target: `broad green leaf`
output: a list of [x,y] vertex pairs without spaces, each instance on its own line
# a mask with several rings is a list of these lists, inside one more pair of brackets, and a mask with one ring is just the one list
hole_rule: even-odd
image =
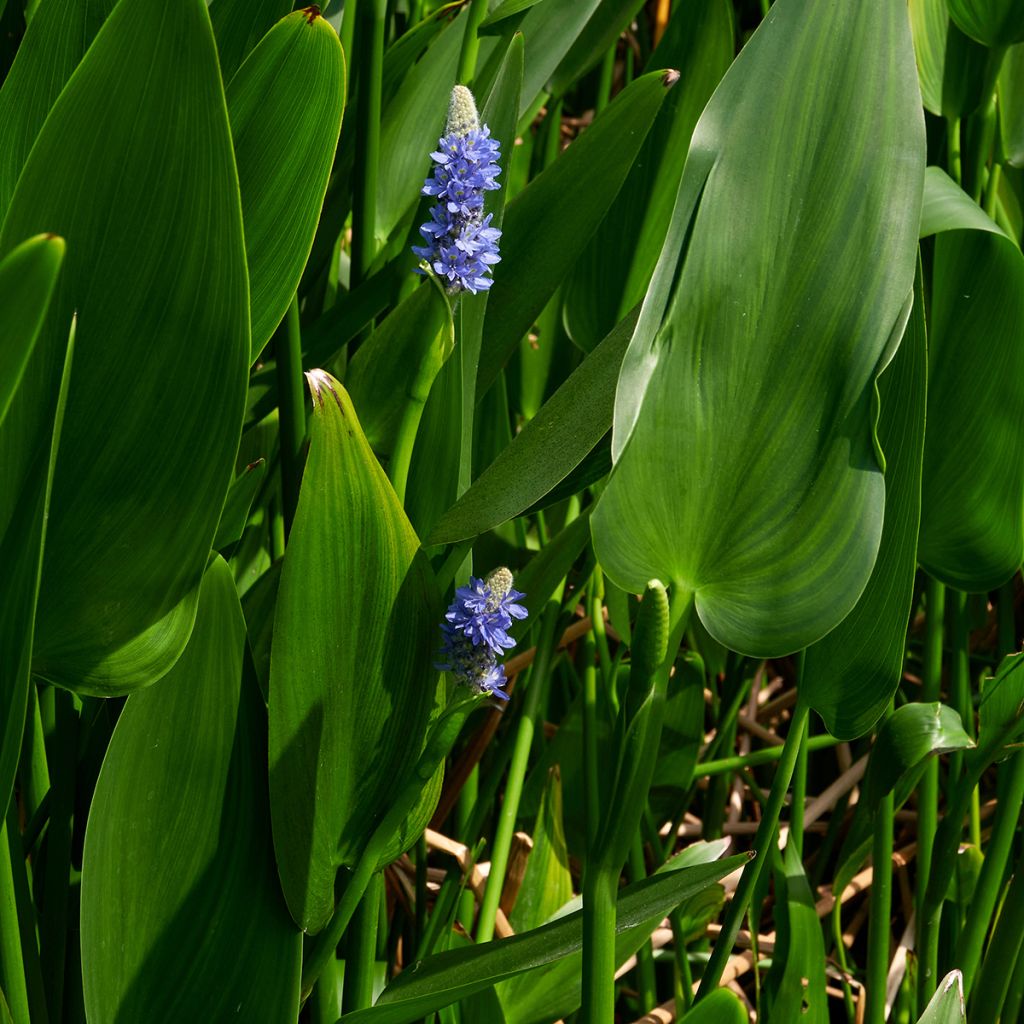
[[999,78],[998,109],[1000,133],[1003,154],[1007,163],[1016,168],[1024,167],[1024,44],[1009,48],[1004,59]]
[[879,552],[868,583],[852,613],[822,639],[806,649],[801,686],[803,697],[822,717],[831,735],[850,739],[866,733],[884,712],[901,678],[908,623],[912,608],[921,507],[921,480],[927,393],[927,345],[923,294],[920,276],[915,284],[914,308],[899,350],[879,380],[880,412],[877,431],[885,462],[885,514]]
[[1024,0],[946,0],[950,18],[968,36],[989,47],[998,47],[1024,41]]
[[829,1018],[824,973],[825,952],[821,926],[815,908],[815,902],[798,853],[791,843],[787,843],[783,856],[783,869],[776,872],[776,892],[775,915],[777,940],[772,957],[772,967],[765,982],[765,1019],[778,1022],[801,1021],[807,1024],[827,1024]]
[[[22,739],[30,677],[32,638],[44,530],[45,506],[29,499],[15,509],[5,532],[0,537],[0,557],[7,570],[0,592],[0,707],[3,711],[0,733],[0,807],[7,807],[13,785]],[[0,437],[4,432],[4,419],[38,337],[57,280],[65,250],[62,238],[41,236],[22,243],[0,262]],[[57,438],[51,426],[50,459],[30,475],[28,487],[36,496],[43,497],[36,480],[44,481],[56,453]]]
[[729,989],[720,988],[713,991],[685,1014],[682,1020],[685,1024],[748,1024],[749,1016],[745,1007],[738,997]]
[[5,215],[19,176],[35,140],[51,108],[117,0],[44,0],[26,32],[13,65],[0,90],[0,136],[4,141],[0,149],[0,224]]
[[864,801],[872,809],[882,797],[893,790],[900,778],[918,766],[927,758],[974,747],[974,742],[966,732],[959,714],[956,710],[937,702],[906,704],[895,710],[882,724],[874,745],[865,779]]
[[623,356],[637,319],[633,313],[620,322],[484,472],[476,479],[470,489],[443,516],[430,535],[430,543],[446,543],[475,537],[522,513],[540,499],[576,468],[607,432],[611,424],[615,387]]
[[1014,243],[937,167],[926,174],[921,235],[936,234],[932,276],[927,424],[924,453],[919,561],[930,574],[950,585],[970,592],[993,589],[1014,574],[1024,556],[1024,436],[1018,427],[1024,418],[1024,395],[1016,383],[1024,377],[1024,351],[1018,334],[1024,318],[1024,257]]
[[[924,134],[905,8],[896,0],[870,0],[825,11],[794,0],[777,0],[717,89],[695,129],[670,230],[619,378],[612,449],[615,467],[592,519],[596,554],[606,573],[622,588],[637,593],[651,577],[671,581],[695,593],[695,608],[713,638],[741,653],[770,657],[801,648],[823,636],[849,613],[869,579],[881,536],[885,487],[874,449],[873,382],[903,334],[913,280],[924,157]],[[764,132],[765,123],[787,124],[787,133]]]
[[299,283],[314,238],[339,137],[345,98],[345,62],[335,30],[312,8],[290,14],[277,23],[249,55],[227,87],[227,100],[238,170],[250,284],[252,347],[251,362],[255,362],[286,312]]
[[[582,999],[582,951],[578,951],[555,962],[503,981],[497,987],[507,1024],[545,1024],[558,1018],[568,1017],[580,1006]],[[683,936],[689,936],[695,932],[704,933],[708,919],[720,909],[724,890],[716,883],[687,898],[676,908]],[[711,843],[699,842],[693,843],[658,869],[659,876],[700,865],[710,864],[722,857],[730,845],[728,841],[719,840]],[[666,916],[659,910],[642,923],[617,931],[615,942],[615,963],[622,964],[635,953]],[[581,909],[582,897],[576,897],[559,909],[553,920],[561,919]]]
[[[343,1016],[343,1024],[405,1024],[511,976],[552,963],[579,950],[582,944],[582,914],[578,911],[531,931],[482,945],[440,953],[418,962],[414,969],[403,972],[385,989],[374,1007]],[[621,931],[644,924],[654,917],[660,918],[687,898],[711,886],[747,859],[742,856],[711,864],[702,864],[660,874],[628,887],[620,893],[617,904],[616,929]]]
[[733,59],[734,47],[732,6],[729,0],[700,0],[676,6],[664,36],[646,68],[679,68],[680,79],[670,91],[614,203],[584,251],[570,277],[565,295],[565,320],[570,337],[587,352],[642,299],[664,240],[693,128],[711,94]]
[[221,550],[236,543],[242,536],[252,503],[260,486],[266,477],[267,463],[265,459],[261,458],[247,465],[240,475],[235,478],[228,491],[215,537],[212,546],[214,550]]
[[960,118],[970,113],[991,96],[1002,56],[964,35],[956,25],[950,22],[946,0],[910,0],[908,4],[922,96],[925,108],[934,114],[951,118]]
[[658,72],[643,76],[630,84],[570,147],[507,205],[503,226],[502,261],[495,269],[495,282],[489,296],[477,388],[478,398],[482,397],[567,273],[604,217],[620,188],[675,77]]
[[239,67],[251,51],[270,29],[292,9],[291,0],[212,0],[209,6],[210,17],[217,43],[220,65],[225,84],[231,81]]
[[[623,31],[627,29],[644,0],[600,0],[595,10],[551,76],[549,88],[553,96],[561,96],[600,61],[609,48],[615,45]],[[664,65],[652,65],[644,69],[649,71]]]
[[385,457],[391,455],[402,420],[410,404],[422,405],[427,401],[430,387],[452,352],[455,342],[451,308],[440,282],[432,278],[412,291],[410,296],[385,318],[356,352],[346,373],[346,384],[366,438],[376,452]]
[[483,20],[480,26],[481,30],[489,28],[515,15],[520,14],[537,4],[540,0],[501,0]]
[[431,166],[429,154],[435,148],[444,128],[451,91],[456,79],[458,59],[467,18],[461,15],[433,41],[424,55],[404,77],[400,88],[385,110],[382,122],[380,143],[381,163],[377,183],[377,200],[375,233],[378,243],[383,244],[403,219],[418,205],[420,192]]
[[966,1015],[962,976],[960,970],[954,970],[944,977],[917,1024],[966,1024]]
[[247,282],[238,191],[228,120],[210,25],[203,0],[178,0],[154,19],[148,0],[121,0],[49,114],[24,168],[0,234],[0,254],[38,232],[59,232],[69,247],[48,318],[8,418],[19,429],[2,433],[0,455],[10,486],[0,496],[0,530],[11,517],[11,496],[18,494],[48,436],[71,315],[78,310],[75,372],[54,479],[32,667],[39,676],[83,693],[120,694],[153,682],[174,663],[190,634],[197,593],[231,476],[244,406],[249,343]]
[[174,1022],[224,1019],[294,1021],[298,1012],[301,936],[287,915],[273,861],[266,776],[266,723],[251,667],[246,666],[246,628],[228,567],[217,557],[204,577],[195,627],[186,650],[162,684],[133,695],[125,704],[106,754],[89,813],[82,871],[82,953],[86,1006],[90,1024],[125,1021]]
[[432,574],[392,488],[371,451],[346,391],[323,370],[307,374],[314,401],[309,450],[298,506],[285,555],[277,601],[270,669],[270,789],[277,861],[289,909],[305,931],[318,931],[334,909],[334,878],[340,865],[352,866],[395,793],[396,781],[422,747],[438,676],[433,666],[440,612]]

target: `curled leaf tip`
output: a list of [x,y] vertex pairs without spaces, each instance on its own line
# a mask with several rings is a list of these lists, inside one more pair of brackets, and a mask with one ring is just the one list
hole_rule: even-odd
[[305,374],[315,404],[322,408],[324,404],[324,390],[328,391],[334,399],[340,410],[345,413],[334,383],[336,383],[329,373],[321,369],[312,369]]
[[306,18],[308,24],[312,24],[321,15],[321,11],[319,5],[313,4],[302,9],[302,12]]
[[663,72],[662,79],[662,83],[665,88],[670,88],[677,83],[681,75],[680,71],[675,69],[667,69]]

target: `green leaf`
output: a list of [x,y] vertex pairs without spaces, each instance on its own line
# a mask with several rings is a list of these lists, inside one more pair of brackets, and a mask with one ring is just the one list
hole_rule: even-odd
[[674,79],[658,71],[633,81],[576,141],[507,205],[503,224],[502,255],[489,296],[477,388],[478,398],[483,396],[581,252],[613,202]]
[[909,10],[922,96],[925,108],[934,114],[951,118],[960,118],[972,112],[991,97],[1002,55],[983,46],[963,34],[957,26],[950,22],[946,0],[909,0]]
[[225,83],[229,83],[249,53],[272,27],[292,9],[291,0],[212,0],[208,8],[217,44],[222,75]]
[[925,439],[919,562],[935,578],[965,591],[990,591],[1013,575],[1024,556],[1024,436],[1018,427],[1024,418],[1024,394],[1016,383],[1024,377],[1024,348],[1019,343],[1019,326],[1024,320],[1024,257],[1014,243],[937,167],[926,174],[921,235],[936,234],[932,275],[927,424]]
[[[568,1017],[579,1008],[582,998],[582,950],[554,962],[503,981],[497,987],[507,1024],[545,1024],[559,1017]],[[716,883],[686,898],[677,909],[683,935],[690,936],[696,929],[703,933],[709,916],[721,908],[723,888]],[[658,869],[659,876],[700,865],[706,865],[718,860],[728,850],[728,841],[694,842]],[[632,957],[666,916],[659,911],[641,923],[618,931],[615,940],[615,959],[618,966]],[[581,908],[582,898],[576,897],[559,909],[553,920],[562,919]]]
[[734,44],[732,6],[729,0],[701,0],[677,6],[661,41],[646,68],[680,68],[680,81],[671,89],[612,207],[584,250],[569,279],[565,295],[565,322],[571,338],[587,352],[631,309],[642,300],[660,252],[672,212],[692,131],[709,97],[733,59]]
[[982,688],[982,696],[979,706],[979,728],[977,757],[987,762],[1002,754],[1003,746],[1017,739],[1024,724],[1024,663],[1024,654],[1019,653],[1007,656],[1001,663],[994,678],[984,681]]
[[34,142],[52,106],[115,4],[116,0],[46,0],[40,6],[27,29],[14,62],[0,90],[0,137],[5,141],[0,150],[0,224],[6,213],[18,179]]
[[403,416],[409,403],[424,404],[429,394],[422,391],[423,385],[432,383],[451,354],[455,343],[451,308],[443,289],[436,279],[432,278],[417,288],[385,318],[356,352],[346,373],[346,383],[365,435],[372,448],[383,457],[391,455]]
[[908,623],[912,608],[921,507],[921,480],[927,394],[927,344],[923,295],[919,276],[915,284],[914,308],[900,348],[879,381],[880,412],[877,433],[886,462],[885,516],[878,555],[867,586],[852,612],[825,637],[806,649],[801,686],[802,697],[821,715],[831,735],[851,739],[867,733],[886,709],[901,679]]
[[242,536],[253,500],[266,476],[267,464],[265,459],[261,458],[247,465],[240,475],[235,478],[229,489],[212,547],[217,551],[236,543]]
[[277,601],[270,669],[270,790],[277,860],[289,910],[305,931],[319,931],[333,912],[336,869],[355,863],[368,836],[389,807],[398,779],[422,749],[438,676],[433,666],[440,610],[432,574],[392,488],[373,455],[345,390],[322,370],[307,374],[314,401],[309,450],[298,506],[285,555]]
[[301,938],[285,910],[272,856],[266,776],[266,724],[251,668],[246,666],[245,626],[229,569],[218,557],[203,581],[195,628],[185,652],[162,684],[129,697],[104,759],[88,819],[82,871],[82,957],[86,1008],[90,1022],[218,1020],[295,1020],[298,1011]]
[[873,748],[865,780],[864,802],[871,809],[895,787],[899,779],[923,763],[927,758],[950,752],[972,748],[975,744],[965,730],[960,715],[956,710],[937,702],[906,704],[895,710],[881,726]]
[[829,1019],[826,991],[826,978],[822,966],[825,962],[825,952],[821,926],[815,907],[815,902],[798,853],[791,843],[787,843],[783,856],[782,870],[776,872],[776,893],[775,914],[777,939],[772,958],[772,966],[765,983],[765,1019],[777,1021],[801,1021],[807,1024],[827,1024]]
[[[615,45],[622,32],[626,31],[644,0],[601,0],[550,78],[549,91],[555,96],[562,96],[581,78],[597,64],[608,50]],[[648,71],[665,65],[651,65],[644,69]]]
[[[469,948],[457,949],[434,955],[418,962],[413,970],[406,970],[385,989],[374,1007],[346,1015],[342,1020],[346,1024],[405,1024],[511,976],[552,963],[579,950],[582,944],[582,913],[578,911],[533,930],[505,939]],[[662,917],[688,897],[704,890],[748,859],[740,855],[718,863],[692,866],[654,876],[621,891],[617,904],[616,929],[620,931],[641,925],[655,917]]]
[[636,322],[636,312],[627,316],[582,363],[479,477],[467,492],[444,515],[430,534],[430,544],[448,543],[475,537],[518,515],[538,501],[575,469],[608,431],[611,424],[615,387],[623,356]]
[[1008,48],[999,76],[998,111],[1001,143],[1006,162],[1014,168],[1024,167],[1024,44]]
[[685,1014],[682,1020],[685,1024],[748,1024],[749,1016],[744,1005],[736,995],[729,989],[720,988],[713,991]]
[[41,677],[84,693],[111,695],[151,683],[170,668],[189,638],[199,586],[231,476],[244,406],[249,344],[247,284],[238,191],[228,120],[209,20],[203,0],[179,0],[154,19],[149,0],[121,0],[48,116],[25,167],[0,234],[0,255],[38,232],[57,232],[67,240],[68,251],[49,315],[10,413],[20,427],[0,437],[0,463],[7,467],[9,486],[0,497],[0,530],[11,516],[11,495],[17,495],[49,433],[71,315],[78,310],[77,357],[53,488],[38,612],[33,669]]
[[966,1024],[966,1015],[962,976],[960,970],[953,970],[942,980],[917,1024]]
[[[46,511],[37,500],[16,505],[6,531],[0,535],[0,558],[7,569],[0,591],[0,708],[4,709],[0,731],[0,807],[7,807],[13,785],[22,739],[30,677],[32,639]],[[0,437],[17,431],[17,423],[5,427],[5,416],[21,381],[51,299],[64,256],[64,241],[58,237],[40,236],[22,243],[0,262]],[[44,491],[49,490],[46,481],[56,453],[58,435],[50,427],[50,459],[30,474],[28,485],[30,492],[43,496],[35,480],[43,480]],[[0,474],[7,490],[6,474]]]
[[988,47],[998,47],[1024,41],[1024,0],[946,0],[951,20],[967,35]]
[[[881,536],[885,487],[874,449],[873,382],[903,334],[913,280],[925,138],[904,6],[884,0],[810,11],[798,0],[777,0],[717,89],[695,130],[666,243],[620,375],[613,433],[613,471],[593,518],[595,552],[609,578],[634,593],[651,577],[674,582],[695,593],[696,610],[712,637],[739,653],[773,657],[809,645],[847,616],[869,580]],[[763,130],[764,123],[786,123],[786,138]]]
[[312,246],[339,137],[345,98],[345,64],[338,36],[314,8],[294,12],[277,23],[248,56],[226,90],[238,172],[250,284],[252,347],[251,362],[255,362],[285,313],[297,287]]

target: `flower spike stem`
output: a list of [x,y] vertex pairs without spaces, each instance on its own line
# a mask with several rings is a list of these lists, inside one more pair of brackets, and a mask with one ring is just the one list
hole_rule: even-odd
[[488,942],[493,938],[497,913],[508,863],[508,859],[525,778],[529,755],[541,711],[545,703],[551,666],[556,646],[556,631],[559,615],[562,589],[561,585],[545,610],[542,617],[536,657],[532,667],[522,712],[518,722],[514,749],[509,769],[505,793],[492,851],[491,865],[480,910],[477,929],[477,943]]
[[729,904],[722,930],[716,942],[697,994],[697,1002],[707,996],[718,986],[735,941],[754,887],[770,855],[770,843],[778,823],[782,807],[794,770],[806,722],[809,715],[809,707],[799,696],[765,810],[757,830],[754,841],[755,857],[744,868],[735,893]]
[[376,960],[377,930],[380,902],[383,891],[383,876],[378,870],[373,874],[354,915],[346,939],[346,966],[343,991],[342,1012],[347,1013],[369,1007],[373,1000],[374,967]]
[[471,0],[468,15],[468,22],[465,29],[459,61],[457,80],[460,84],[467,85],[471,82],[475,74],[479,47],[479,40],[478,29],[487,12],[488,6],[488,0]]

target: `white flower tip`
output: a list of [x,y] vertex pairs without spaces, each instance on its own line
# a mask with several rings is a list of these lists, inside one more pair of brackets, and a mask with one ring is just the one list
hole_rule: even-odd
[[455,85],[452,91],[449,106],[446,128],[446,134],[467,135],[472,131],[479,130],[480,126],[479,116],[473,94],[467,87],[460,85]]

